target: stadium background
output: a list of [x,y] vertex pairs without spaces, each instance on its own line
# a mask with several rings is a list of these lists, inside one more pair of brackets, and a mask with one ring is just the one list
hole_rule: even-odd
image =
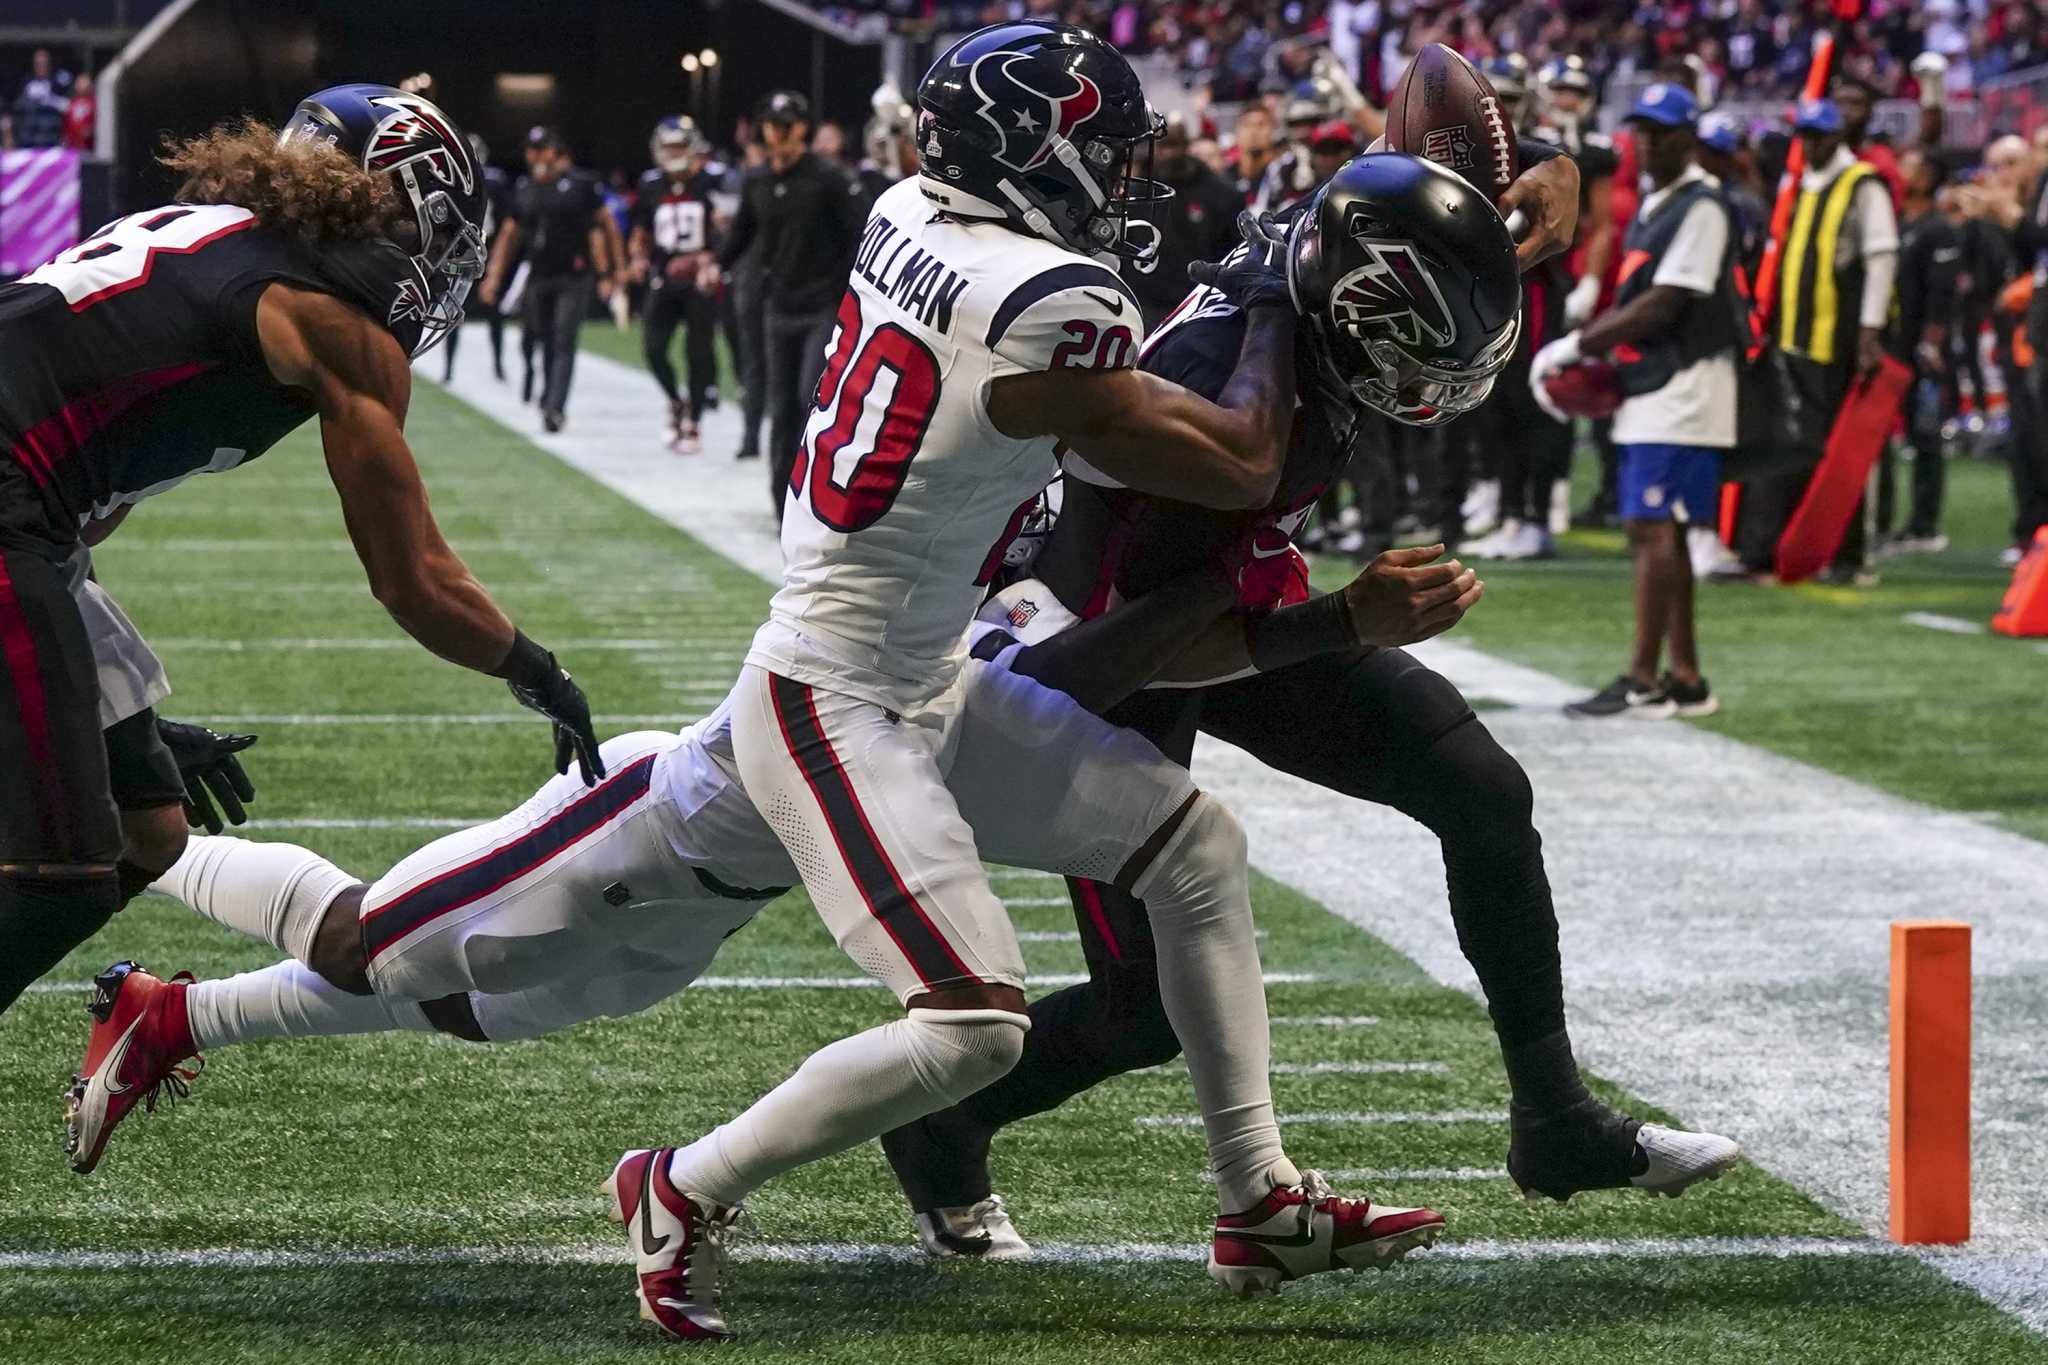
[[[1498,1179],[1498,1065],[1450,937],[1434,850],[1417,829],[1207,763],[1252,826],[1283,1073],[1277,1090],[1326,1161],[1447,1211],[1456,1243],[1392,1276],[1246,1308],[1212,1301],[1182,1250],[1203,1203],[1181,1074],[1129,1077],[1021,1133],[1001,1183],[1048,1264],[938,1277],[903,1257],[905,1222],[873,1153],[852,1153],[763,1194],[736,1310],[764,1358],[1183,1359],[1274,1349],[1305,1359],[1540,1359],[1618,1350],[1646,1359],[2043,1359],[2048,1316],[2040,1063],[2048,947],[2036,906],[2048,876],[2048,740],[2037,723],[2043,650],[1982,632],[2005,586],[2011,504],[1991,410],[1953,441],[1946,551],[1887,564],[1879,588],[1711,589],[1701,615],[1727,712],[1709,722],[1592,738],[1555,719],[1555,701],[1603,677],[1626,637],[1626,568],[1617,531],[1573,529],[1554,560],[1489,568],[1489,601],[1436,657],[1535,774],[1587,1059],[1615,1091],[1741,1137],[1760,1164],[1676,1206],[1596,1199],[1530,1214]],[[878,1017],[797,896],[732,944],[718,981],[640,1018],[502,1050],[411,1037],[235,1050],[184,1107],[135,1126],[91,1183],[61,1170],[54,1097],[82,1039],[77,985],[115,955],[212,974],[263,960],[157,897],[131,908],[12,1017],[0,1122],[0,1357],[15,1359],[622,1359],[659,1346],[635,1330],[592,1186],[619,1140],[695,1131],[820,1042]],[[260,730],[258,837],[296,838],[373,871],[432,832],[499,809],[537,776],[536,744],[499,696],[407,651],[359,586],[309,440],[297,439],[227,486],[168,498],[102,554],[103,574],[163,651],[179,691],[167,711]],[[196,0],[125,77],[105,161],[87,163],[85,222],[159,197],[147,148],[241,109],[276,117],[318,83],[431,73],[436,96],[509,166],[527,125],[561,123],[587,166],[640,170],[652,121],[693,105],[722,146],[763,90],[792,85],[856,133],[883,74],[915,70],[936,31],[981,19],[982,6],[891,12],[750,2],[388,5]],[[575,424],[554,437],[495,387],[473,340],[446,391],[423,383],[411,427],[453,541],[520,614],[573,654],[609,729],[673,723],[717,700],[764,601],[772,559],[755,484],[725,461],[732,405],[721,407],[696,468],[667,455],[633,334],[593,320]],[[1979,924],[1979,1236],[1970,1249],[1912,1257],[1870,1237],[1883,1222],[1883,921],[1951,913]],[[1950,100],[1945,140],[1962,153],[2037,126],[2045,81],[1999,7],[1888,6],[1884,16],[1951,17],[1986,74]],[[164,5],[60,0],[0,20],[0,96],[37,45],[99,71]],[[1082,969],[1053,885],[1004,881],[1040,976]],[[1555,39],[1598,58],[1610,117],[1645,76],[1592,5],[1586,26]],[[1185,26],[1141,59],[1172,101],[1224,54],[1191,54]],[[1797,76],[1730,94],[1773,119]],[[1707,9],[1662,5],[1635,34],[1679,33]],[[1141,32],[1196,7],[1133,7]],[[1314,31],[1316,9],[1287,6],[1274,28]],[[1598,472],[1589,446],[1573,470],[1582,505]],[[1910,139],[1911,93],[1884,113]],[[677,58],[718,52],[716,80]]]

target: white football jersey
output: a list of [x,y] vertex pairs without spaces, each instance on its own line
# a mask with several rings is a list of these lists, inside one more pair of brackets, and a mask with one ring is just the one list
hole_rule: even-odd
[[994,223],[966,223],[940,218],[912,178],[883,193],[864,230],[788,492],[782,531],[785,578],[747,661],[807,684],[901,711],[913,711],[952,684],[964,659],[963,632],[984,595],[1012,519],[1057,473],[1052,436],[1013,439],[994,428],[986,408],[990,382],[1004,375],[1062,368],[1120,368],[1134,363],[1145,333],[1138,303],[1112,266]]

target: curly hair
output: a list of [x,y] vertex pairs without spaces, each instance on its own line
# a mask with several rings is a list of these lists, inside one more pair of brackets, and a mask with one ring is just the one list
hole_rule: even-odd
[[199,137],[168,143],[158,162],[184,179],[175,197],[184,203],[233,205],[252,211],[263,224],[306,241],[358,240],[393,236],[406,221],[390,178],[369,172],[332,144],[321,139],[295,138],[280,144],[276,129],[256,119],[220,124]]

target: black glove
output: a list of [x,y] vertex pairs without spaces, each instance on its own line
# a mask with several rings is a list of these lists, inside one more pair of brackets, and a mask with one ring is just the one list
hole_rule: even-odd
[[241,825],[248,819],[243,803],[255,799],[255,790],[236,755],[256,743],[257,736],[241,734],[220,735],[207,727],[159,719],[155,722],[158,735],[173,757],[186,790],[184,809],[188,824],[219,836],[225,827],[214,801],[226,812],[226,823]]
[[1269,214],[1260,216],[1247,209],[1238,216],[1237,228],[1245,243],[1228,254],[1221,262],[1192,262],[1187,269],[1192,282],[1217,289],[1246,311],[1262,306],[1295,307],[1286,276],[1287,248],[1286,227]]
[[594,786],[606,775],[587,700],[568,672],[560,667],[553,655],[518,633],[502,672],[516,701],[554,722],[555,772],[566,775],[573,756],[585,786]]

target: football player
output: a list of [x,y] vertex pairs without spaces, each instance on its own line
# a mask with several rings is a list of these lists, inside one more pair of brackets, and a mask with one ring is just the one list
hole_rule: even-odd
[[[609,1182],[639,1261],[642,1310],[678,1337],[720,1335],[718,1232],[762,1181],[956,1102],[1009,1071],[1029,1029],[1018,940],[981,866],[974,813],[984,795],[946,786],[943,765],[962,718],[963,636],[996,566],[988,548],[1052,477],[1056,444],[1122,483],[1215,508],[1258,508],[1272,499],[1293,417],[1296,324],[1275,242],[1266,238],[1212,278],[1247,314],[1233,370],[1212,401],[1132,367],[1144,329],[1136,298],[1103,257],[1143,259],[1154,235],[1132,211],[1163,196],[1138,165],[1162,125],[1125,60],[1095,35],[1062,23],[1020,20],[971,33],[940,54],[918,88],[920,176],[885,191],[866,223],[787,493],[782,533],[785,575],[730,698],[733,753],[743,785],[794,858],[818,910],[849,957],[896,992],[906,1017],[827,1046],[746,1112],[685,1147],[626,1153]],[[1338,1198],[1288,1160],[1272,1113],[1268,1033],[1241,826],[1154,749],[1119,771],[1117,804],[1094,818],[1146,827],[1142,848],[1112,878],[1152,903],[1164,1008],[1184,1042],[1224,1214],[1216,1227],[1209,1272],[1237,1291],[1270,1289],[1289,1276],[1377,1263],[1434,1237],[1441,1218]],[[1128,752],[1128,737],[1059,695],[1013,698],[994,722],[1034,736],[1055,769],[1079,751]],[[1478,596],[1474,579],[1447,574],[1445,607],[1460,611]],[[1302,1250],[1285,1264],[1265,1252],[1276,1238]]]
[[[487,238],[492,227],[506,219],[513,209],[513,185],[503,170],[489,161],[487,145],[479,135],[470,132],[467,137],[473,160],[484,185],[487,212],[484,230]],[[494,378],[501,382],[505,379],[502,353],[505,323],[505,310],[491,304],[482,304],[482,312],[488,327]],[[443,384],[451,383],[461,332],[460,326],[447,331],[443,368]]]
[[408,362],[460,320],[463,299],[482,262],[483,191],[466,142],[433,103],[387,86],[334,86],[300,103],[281,135],[255,124],[220,128],[171,151],[165,163],[185,180],[176,203],[119,219],[0,292],[0,714],[0,990],[0,1010],[106,920],[148,872],[123,867],[91,646],[63,567],[90,521],[104,534],[137,502],[199,473],[232,470],[316,416],[346,524],[376,596],[405,630],[442,657],[508,681],[521,700],[555,721],[559,770],[575,755],[591,780],[603,775],[583,696],[550,654],[517,631],[438,533],[402,429],[411,380]]
[[[1478,407],[1516,354],[1521,300],[1514,253],[1495,209],[1459,177],[1415,158],[1381,152],[1351,161],[1296,216],[1288,234],[1289,280],[1303,313],[1297,344],[1300,407],[1284,472],[1269,507],[1257,516],[1213,512],[1121,488],[1083,464],[1068,463],[1061,514],[1028,579],[997,595],[1041,603],[1023,638],[1034,640],[1120,600],[1143,599],[1193,563],[1241,540],[1264,572],[1265,598],[1215,636],[1211,687],[1142,692],[1109,714],[1187,762],[1198,729],[1328,789],[1402,810],[1440,837],[1457,935],[1487,997],[1511,1085],[1509,1173],[1522,1188],[1563,1199],[1580,1190],[1626,1185],[1669,1194],[1730,1167],[1737,1155],[1733,1142],[1635,1122],[1592,1097],[1580,1080],[1566,1032],[1556,925],[1527,778],[1451,684],[1404,652],[1355,639],[1340,601],[1310,596],[1288,539],[1350,455],[1354,432],[1369,415],[1425,427]],[[893,1131],[883,1145],[915,1211],[920,1238],[933,1256],[1028,1254],[994,1193],[986,1159],[995,1132],[1112,1076],[1173,1059],[1181,1045],[1162,1000],[1154,930],[1138,897],[1080,882],[1072,889],[1091,980],[1033,1001],[1022,1061],[1007,1076],[954,1107]],[[1141,367],[1203,394],[1226,383],[1249,321],[1243,308],[1212,289],[1196,288],[1148,345]]]
[[[632,273],[647,286],[643,315],[643,356],[670,405],[669,442],[677,454],[697,454],[699,425],[716,378],[713,342],[716,319],[716,288],[700,285],[711,243],[715,178],[705,172],[710,146],[692,118],[672,114],[658,123],[650,139],[650,153],[656,165],[639,180],[628,247]],[[687,402],[679,392],[670,352],[677,327],[684,329],[689,392]]]

